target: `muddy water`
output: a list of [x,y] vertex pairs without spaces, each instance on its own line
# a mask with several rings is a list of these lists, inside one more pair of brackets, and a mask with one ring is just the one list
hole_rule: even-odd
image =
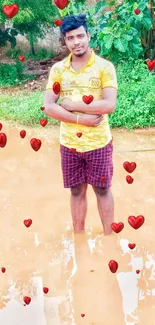
[[[73,234],[70,210],[70,190],[63,188],[60,160],[59,145],[59,128],[55,127],[34,129],[26,128],[27,134],[25,139],[20,138],[19,133],[22,128],[3,123],[3,132],[7,133],[8,141],[6,147],[0,150],[0,267],[6,267],[6,273],[0,272],[0,325],[106,325],[132,325],[136,324],[147,325],[149,317],[149,325],[155,324],[155,216],[155,150],[155,132],[145,134],[126,131],[113,130],[114,146],[114,173],[112,190],[115,202],[115,222],[124,221],[124,228],[121,233],[104,237],[102,227],[97,208],[96,198],[90,184],[87,191],[88,201],[88,208],[85,234]],[[122,166],[125,160],[137,162],[137,167],[132,175],[134,181],[130,186],[125,179],[127,173]],[[128,223],[127,219],[129,215],[141,215],[145,216],[145,224],[135,231]],[[32,137],[41,138],[43,147],[37,152],[33,151],[29,142]],[[116,260],[119,265],[117,272],[112,274],[108,267],[108,262],[112,259]],[[32,227],[26,228],[23,223],[23,219],[33,219]],[[32,300],[30,305],[24,306],[23,296],[30,296]],[[131,251],[128,247],[128,242],[136,244],[136,248]],[[43,287],[48,287],[50,291],[46,294],[43,293]],[[138,275],[135,270],[141,270]]]

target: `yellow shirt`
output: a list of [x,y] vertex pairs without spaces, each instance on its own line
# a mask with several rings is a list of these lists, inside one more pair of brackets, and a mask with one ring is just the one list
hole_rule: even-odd
[[[59,62],[55,63],[52,67],[50,71],[47,85],[45,89],[52,89],[54,82],[59,82],[61,87],[60,94],[60,98],[61,100],[66,97],[70,98],[73,101],[81,101],[83,95],[93,95],[95,100],[102,100],[102,89],[106,87],[111,87],[118,88],[117,81],[116,71],[114,65],[109,61],[96,55],[94,51],[91,48],[91,56],[89,60],[85,66],[78,72],[73,69],[70,64],[72,53],[70,53],[68,57]],[[72,123],[61,122],[60,131],[60,143],[65,146],[69,148],[74,148],[80,152],[85,152],[89,151],[106,146],[112,138],[109,125],[108,118],[108,114],[104,114],[104,118],[99,126],[95,127],[89,127],[84,125]],[[80,138],[75,134],[78,132],[82,132],[82,136]],[[84,114],[77,112],[73,112],[76,114]]]

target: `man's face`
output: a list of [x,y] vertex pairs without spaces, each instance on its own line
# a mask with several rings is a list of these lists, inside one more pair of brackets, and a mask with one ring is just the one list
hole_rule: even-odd
[[84,55],[87,50],[89,46],[90,36],[90,34],[86,32],[83,26],[80,27],[74,30],[67,32],[66,33],[65,38],[65,42],[67,47],[72,54],[74,54],[74,56],[80,57]]

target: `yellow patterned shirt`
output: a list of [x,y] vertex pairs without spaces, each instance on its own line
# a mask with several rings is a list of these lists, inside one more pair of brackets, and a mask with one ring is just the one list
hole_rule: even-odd
[[[102,89],[106,87],[111,87],[118,88],[117,81],[116,71],[114,65],[109,61],[96,55],[94,51],[91,48],[91,56],[89,60],[85,66],[78,72],[77,72],[72,68],[70,63],[72,55],[71,52],[68,57],[59,62],[55,63],[52,67],[50,71],[46,89],[52,89],[54,82],[59,82],[61,87],[59,99],[61,100],[66,97],[70,98],[73,101],[81,101],[83,95],[93,95],[94,100],[102,100]],[[79,124],[71,123],[61,122],[60,131],[60,143],[65,146],[69,148],[75,148],[79,152],[85,152],[89,151],[106,146],[112,138],[109,125],[108,118],[108,114],[104,114],[104,118],[99,126],[95,127],[90,127]],[[75,134],[78,132],[82,132],[82,136],[80,138]],[[77,112],[73,112],[76,114],[84,114]]]

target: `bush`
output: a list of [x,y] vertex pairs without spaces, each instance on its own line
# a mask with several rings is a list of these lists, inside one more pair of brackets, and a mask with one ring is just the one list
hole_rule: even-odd
[[30,58],[34,60],[40,60],[52,58],[56,56],[56,53],[52,52],[54,51],[49,51],[44,48],[41,48],[36,51],[34,55],[32,55],[31,51],[27,52],[22,51],[20,48],[16,48],[12,49],[10,48],[5,51],[5,53],[9,58],[13,59],[17,59],[19,55],[20,56],[25,56],[26,59],[28,59]]
[[11,86],[23,84],[27,79],[34,79],[35,75],[28,75],[28,76],[23,74],[24,68],[20,61],[16,60],[16,64],[15,65],[9,64],[3,64],[5,63],[0,64],[0,87],[9,86],[7,87]]

